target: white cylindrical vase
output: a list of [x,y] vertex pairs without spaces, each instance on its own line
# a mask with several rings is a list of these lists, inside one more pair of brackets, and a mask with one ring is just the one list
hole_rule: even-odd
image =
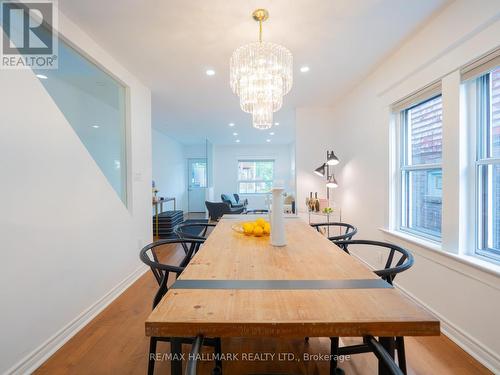
[[271,223],[271,236],[270,240],[272,246],[285,246],[286,244],[285,226],[284,217],[284,205],[283,196],[284,188],[272,188],[272,200]]

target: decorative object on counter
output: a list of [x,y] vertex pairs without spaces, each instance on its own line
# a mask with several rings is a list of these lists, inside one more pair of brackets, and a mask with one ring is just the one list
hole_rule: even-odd
[[156,187],[155,185],[155,181],[153,179],[152,181],[152,195],[153,193],[152,200],[153,204],[155,204],[158,200],[158,199],[157,195],[159,191]]
[[285,226],[284,219],[284,208],[283,193],[284,189],[276,187],[272,189],[272,196],[273,202],[271,214],[271,245],[276,246],[285,246],[286,244]]
[[323,208],[328,206],[328,200],[318,198],[318,194],[316,191],[314,194],[314,198],[312,192],[310,192],[310,196],[306,199],[306,203],[309,212],[320,212]]
[[333,213],[333,208],[327,207],[325,208],[321,211],[325,214],[329,214]]
[[285,196],[284,201],[284,212],[287,213],[292,214],[290,213],[295,213],[295,197],[291,194],[285,193],[284,196]]
[[317,201],[319,201],[319,211],[323,212],[326,208],[329,208],[329,204],[328,199],[322,198],[321,198]]
[[315,191],[314,206],[314,210],[315,212],[319,212],[320,210],[320,205],[318,197],[318,193],[316,192]]

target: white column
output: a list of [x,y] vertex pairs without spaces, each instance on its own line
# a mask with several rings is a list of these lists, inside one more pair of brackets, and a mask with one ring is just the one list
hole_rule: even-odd
[[463,230],[464,226],[465,214],[461,211],[461,207],[467,206],[459,204],[465,200],[464,184],[462,184],[463,175],[462,171],[463,167],[466,162],[466,156],[460,155],[465,153],[461,144],[461,139],[465,133],[460,128],[465,125],[460,120],[460,73],[458,70],[449,74],[442,79],[443,131],[443,151],[442,158],[443,175],[442,226],[442,246],[445,251],[459,254],[460,244],[464,236]]

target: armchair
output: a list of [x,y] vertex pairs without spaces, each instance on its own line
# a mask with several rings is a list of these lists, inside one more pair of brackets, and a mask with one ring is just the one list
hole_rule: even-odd
[[244,201],[240,201],[240,198],[238,194],[221,194],[221,200],[225,203],[230,204],[228,205],[232,208],[246,208],[248,201],[245,199]]
[[244,212],[245,208],[243,207],[231,208],[229,204],[224,202],[212,202],[206,201],[205,203],[209,214],[209,218],[214,221],[218,221],[224,214],[240,214]]

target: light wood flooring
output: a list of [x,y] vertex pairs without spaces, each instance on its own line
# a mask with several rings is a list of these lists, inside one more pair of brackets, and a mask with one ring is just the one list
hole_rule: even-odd
[[[133,374],[146,374],[149,339],[144,334],[144,322],[151,310],[151,301],[158,285],[149,271],[139,279],[83,329],[69,341],[34,373],[41,375],[74,374],[85,375],[114,374],[118,375]],[[329,338],[311,338],[308,344],[301,340],[259,339],[223,339],[223,353],[238,353],[240,360],[224,362],[224,375],[255,374],[296,374],[323,375],[329,374],[329,363],[325,361],[277,361],[241,361],[242,353],[294,353],[296,357],[303,358],[304,353],[325,354],[329,353]],[[406,338],[407,360],[409,374],[464,375],[492,374],[447,337],[443,336],[437,337]],[[377,362],[372,354],[363,354],[354,356],[340,366],[349,374],[377,374]],[[171,246],[165,246],[162,250],[165,260],[174,264],[180,259],[182,250]],[[167,360],[156,364],[155,374],[168,374],[170,366]],[[209,374],[213,363],[205,361],[200,369],[200,374]],[[168,353],[169,343],[160,343],[157,351]],[[344,343],[351,343],[353,339],[345,340]],[[185,346],[184,350],[188,353],[189,347]]]

